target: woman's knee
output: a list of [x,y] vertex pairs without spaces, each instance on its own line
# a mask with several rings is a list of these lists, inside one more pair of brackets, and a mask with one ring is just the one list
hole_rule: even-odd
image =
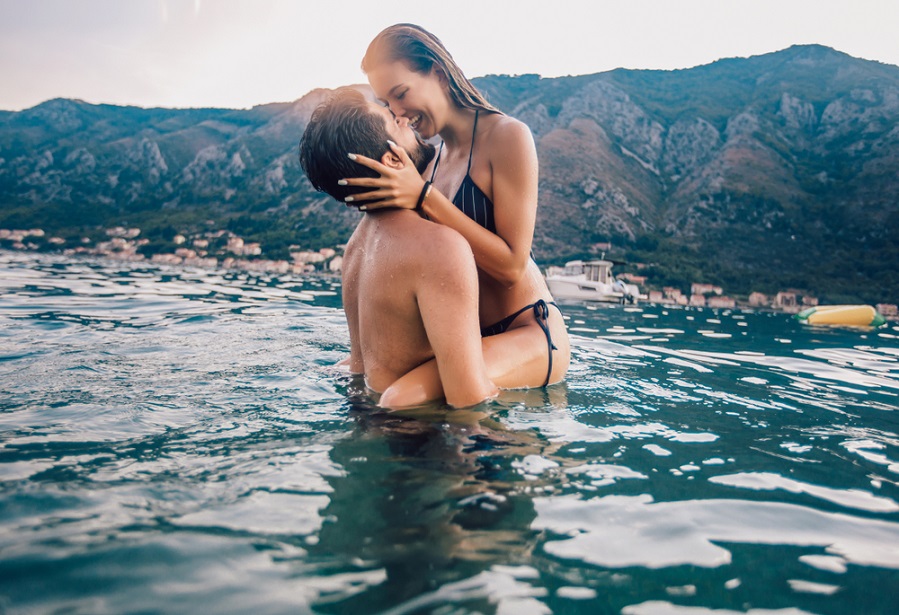
[[385,408],[396,409],[419,405],[439,399],[443,396],[443,389],[434,360],[422,365],[403,376],[388,387],[382,394],[377,405]]
[[431,401],[424,393],[421,387],[419,387],[398,381],[386,389],[381,395],[378,401],[378,406],[390,409],[399,409],[422,404]]

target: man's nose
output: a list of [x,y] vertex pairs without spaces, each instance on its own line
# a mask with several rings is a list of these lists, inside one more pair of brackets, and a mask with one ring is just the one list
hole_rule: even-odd
[[404,117],[400,116],[397,116],[396,119],[397,125],[404,128],[408,125],[408,119]]

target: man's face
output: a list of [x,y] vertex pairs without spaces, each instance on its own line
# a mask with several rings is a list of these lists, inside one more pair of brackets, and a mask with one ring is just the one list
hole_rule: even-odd
[[369,102],[369,106],[372,112],[384,118],[386,129],[392,140],[400,146],[404,148],[415,165],[419,173],[423,173],[434,156],[436,151],[433,145],[421,139],[418,135],[409,125],[405,118],[396,118],[388,108],[373,102]]

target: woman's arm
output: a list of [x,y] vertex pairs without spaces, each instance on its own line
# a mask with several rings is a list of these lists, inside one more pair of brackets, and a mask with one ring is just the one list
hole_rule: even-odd
[[[492,233],[461,212],[445,195],[433,188],[421,207],[430,219],[458,231],[469,243],[479,268],[505,286],[513,286],[524,275],[530,254],[536,218],[538,173],[538,162],[533,138],[527,126],[514,118],[501,116],[489,132],[489,138],[480,141],[479,156],[487,156],[492,182],[486,191],[492,198],[497,234]],[[404,149],[391,143],[392,149],[404,164],[401,169],[392,169],[374,160],[358,155],[355,160],[379,173],[381,178],[358,178],[344,180],[348,185],[370,187],[374,190],[351,197],[351,204],[359,203],[362,210],[389,207],[415,208],[425,184]]]
[[465,215],[444,195],[433,192],[423,205],[424,211],[430,219],[455,229],[468,240],[479,268],[505,286],[512,286],[522,278],[526,269],[532,246],[537,211],[538,165],[536,151],[530,130],[518,120],[503,116],[491,130],[488,138],[481,141],[479,155],[488,157],[492,181],[486,191],[493,203],[496,235]]

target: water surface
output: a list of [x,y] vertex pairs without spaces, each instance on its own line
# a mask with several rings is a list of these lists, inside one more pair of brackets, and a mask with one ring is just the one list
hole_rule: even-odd
[[349,350],[336,279],[181,269],[0,251],[0,612],[17,613],[746,613],[894,613],[899,591],[899,326],[876,329],[811,329],[779,313],[661,307],[564,306],[575,347],[567,383],[538,391],[508,391],[472,412],[447,412],[436,405],[397,415],[378,411],[359,383],[333,367]]

